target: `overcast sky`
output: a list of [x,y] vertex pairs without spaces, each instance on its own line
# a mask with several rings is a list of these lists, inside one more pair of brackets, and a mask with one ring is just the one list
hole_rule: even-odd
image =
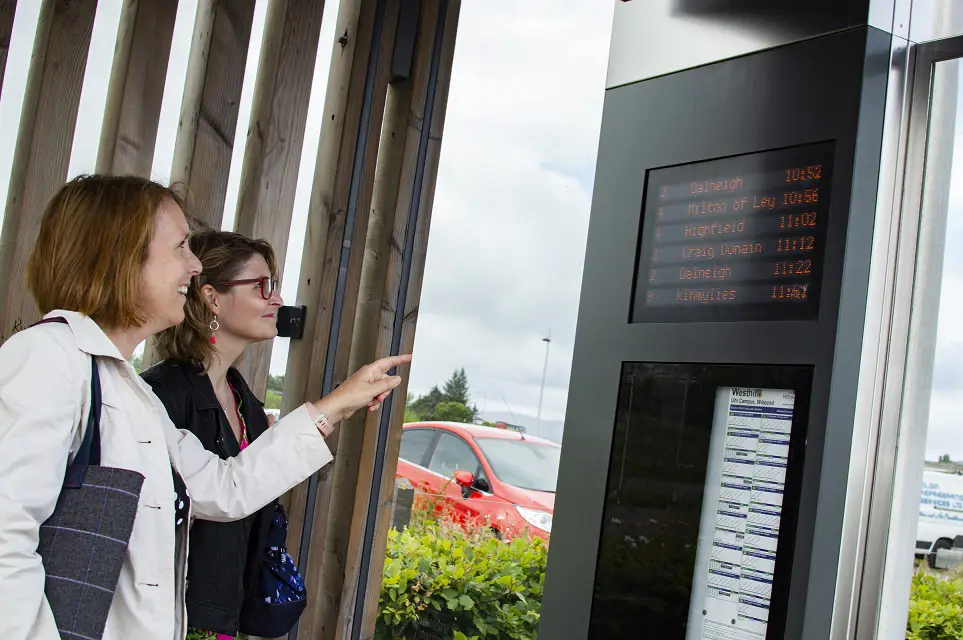
[[[456,368],[465,367],[475,402],[483,412],[535,416],[548,333],[552,334],[542,418],[558,422],[564,417],[601,113],[614,0],[463,0],[410,388],[417,395],[442,382]],[[957,329],[963,304],[955,295],[945,295],[941,306],[927,457],[948,453],[963,460],[960,420],[963,410],[963,335]],[[70,176],[93,170],[121,0],[100,0],[84,88],[70,166]],[[0,181],[0,206],[5,201],[12,153],[39,3],[19,2],[0,105]],[[168,178],[197,0],[180,1],[152,176],[162,181]],[[287,302],[295,302],[310,184],[322,119],[309,117],[291,238],[282,287]],[[231,227],[266,1],[258,0],[224,225]],[[321,111],[330,57],[337,3],[328,1],[309,112]],[[957,153],[948,237],[963,237],[963,157]],[[943,291],[959,291],[963,285],[963,252],[948,251]],[[278,339],[275,346],[271,373],[284,373],[288,340]]]
[[963,312],[963,297],[959,296],[963,288],[963,251],[958,250],[963,239],[963,117],[963,76],[961,76],[961,92],[956,121],[956,141],[954,147],[946,236],[946,243],[936,345],[936,355],[927,444],[927,459],[935,459],[944,454],[950,454],[954,460],[963,461],[963,333],[960,329]]
[[[535,417],[546,344],[541,339],[552,332],[543,413],[545,420],[560,420],[564,416],[601,113],[613,0],[464,0],[462,8],[434,212],[410,388],[417,395],[444,381],[454,369],[464,367],[478,408]],[[79,115],[69,172],[70,176],[93,170],[121,0],[100,0]],[[5,202],[13,145],[39,3],[20,2],[0,107],[0,162],[0,203]],[[155,179],[168,179],[196,0],[180,1],[153,171]],[[310,185],[322,118],[309,118],[291,238],[281,290],[287,302],[295,303]],[[232,226],[244,133],[248,122],[257,51],[267,4],[259,0],[241,108],[241,123],[226,207],[225,227]],[[309,113],[321,111],[330,57],[337,3],[328,1]],[[278,339],[273,353],[272,373],[284,373],[288,340]]]

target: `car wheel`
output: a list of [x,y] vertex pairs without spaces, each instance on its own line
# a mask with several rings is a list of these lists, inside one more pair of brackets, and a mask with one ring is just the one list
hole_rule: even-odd
[[941,549],[949,549],[953,548],[953,542],[946,538],[939,538],[933,545],[931,551],[927,556],[927,561],[931,569],[937,569],[936,563],[937,551]]

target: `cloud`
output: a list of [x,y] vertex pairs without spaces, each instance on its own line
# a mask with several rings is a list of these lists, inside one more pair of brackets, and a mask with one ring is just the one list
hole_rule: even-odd
[[[935,460],[944,454],[950,454],[952,459],[958,461],[963,461],[963,438],[959,437],[963,429],[963,413],[961,409],[963,405],[963,391],[957,389],[950,391],[935,391],[931,397],[929,419],[927,427],[926,460]],[[919,425],[902,425],[902,428],[919,429]]]

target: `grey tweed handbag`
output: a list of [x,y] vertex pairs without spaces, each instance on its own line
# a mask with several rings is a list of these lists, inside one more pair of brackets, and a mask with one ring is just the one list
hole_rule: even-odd
[[[53,514],[40,527],[38,553],[42,559],[46,575],[45,594],[53,613],[61,638],[72,640],[101,640],[117,582],[126,554],[136,514],[144,476],[134,471],[101,466],[100,418],[101,410],[101,387],[96,359],[91,357],[91,399],[87,425],[81,445],[74,459],[67,468],[62,489]],[[41,322],[67,322],[61,318],[52,318]]]

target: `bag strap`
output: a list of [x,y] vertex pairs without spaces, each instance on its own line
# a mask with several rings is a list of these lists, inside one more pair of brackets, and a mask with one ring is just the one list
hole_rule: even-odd
[[86,428],[83,440],[73,461],[68,469],[67,475],[70,476],[73,469],[89,466],[101,466],[101,453],[100,422],[102,401],[98,367],[95,358],[91,355],[91,384],[90,395],[91,399]]
[[[100,421],[102,406],[102,394],[98,367],[95,356],[91,356],[90,406],[87,421],[87,425],[82,442],[73,460],[69,466],[65,477],[69,479],[76,476],[77,472],[88,466],[101,466],[101,450]],[[68,324],[65,318],[59,317],[54,317],[34,323],[31,327],[41,324],[52,323]]]

